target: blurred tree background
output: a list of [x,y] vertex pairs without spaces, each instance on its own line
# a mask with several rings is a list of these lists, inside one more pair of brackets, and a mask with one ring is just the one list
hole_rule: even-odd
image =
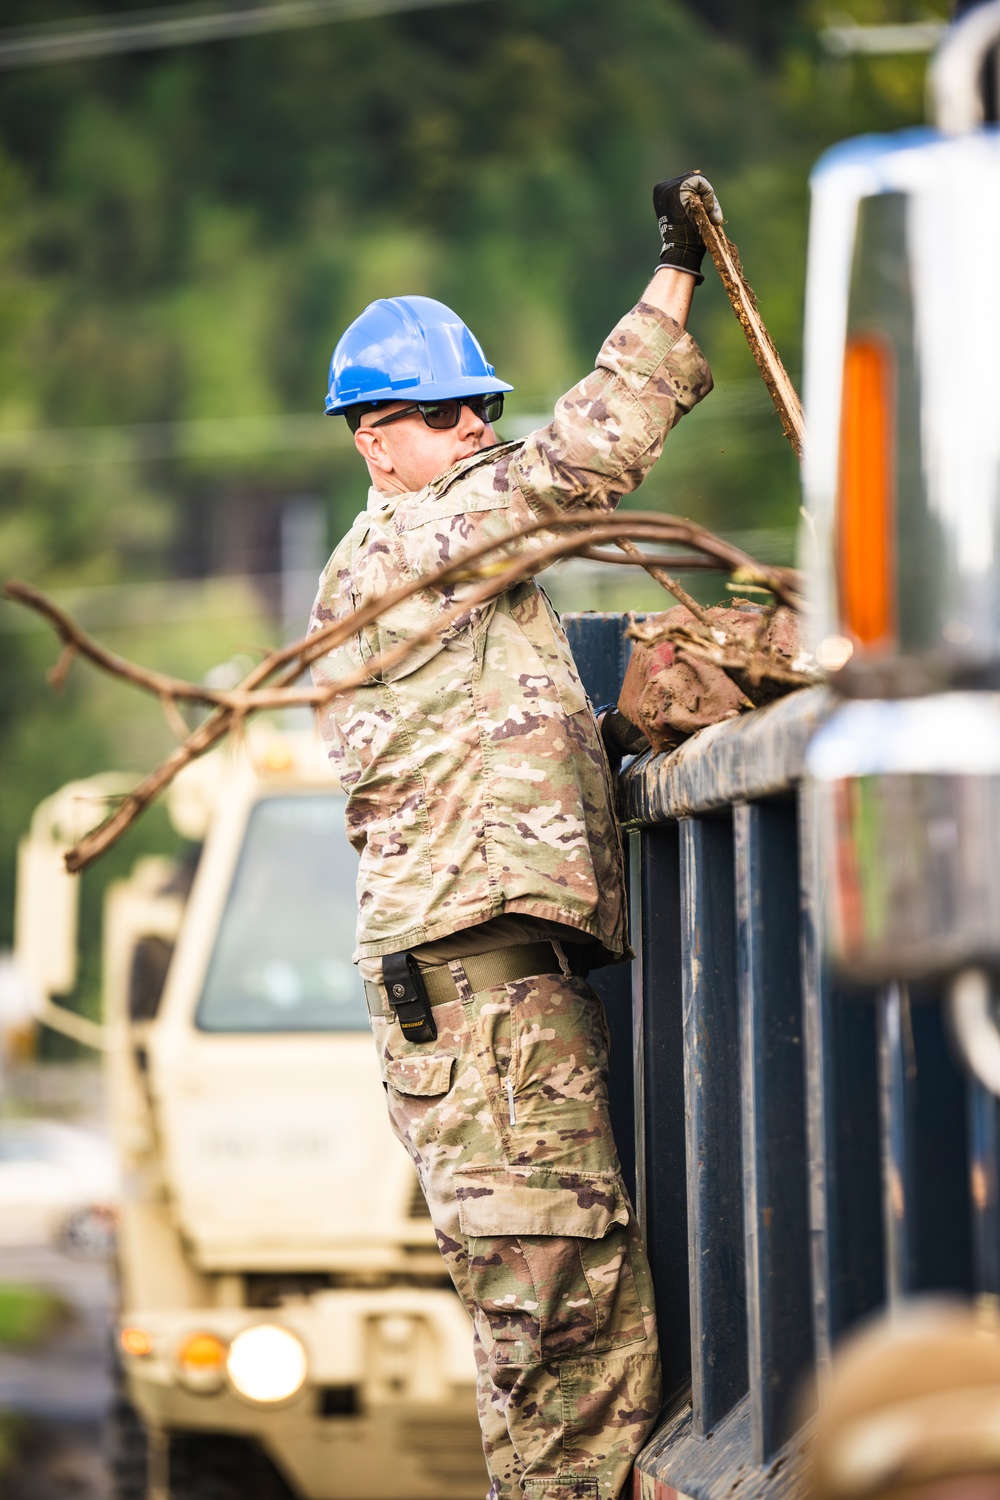
[[[374,296],[422,291],[457,307],[515,390],[501,435],[527,431],[589,366],[605,334],[641,291],[658,251],[649,190],[657,178],[697,164],[713,178],[768,324],[794,376],[798,376],[809,168],[824,147],[845,135],[910,125],[923,119],[924,56],[831,59],[819,40],[829,16],[819,0],[505,0],[485,0],[235,40],[0,73],[0,552],[4,570],[54,591],[113,648],[187,676],[225,675],[285,632],[299,633],[324,552],[364,504],[366,482],[343,425],[321,417],[328,354],[341,330]],[[158,707],[78,666],[58,699],[43,677],[55,654],[50,636],[5,604],[0,607],[0,947],[11,940],[15,844],[38,800],[69,779],[109,768],[146,769],[172,742]],[[798,504],[796,469],[725,299],[710,273],[691,322],[715,369],[718,390],[679,430],[635,503],[695,516],[775,560],[791,560]],[[107,879],[167,836],[160,814],[84,881],[86,964],[75,1004],[95,1010],[98,902]],[[924,19],[923,0],[839,0],[855,22]],[[46,0],[46,22],[95,14],[95,0]],[[38,24],[39,0],[7,0],[4,25]]]

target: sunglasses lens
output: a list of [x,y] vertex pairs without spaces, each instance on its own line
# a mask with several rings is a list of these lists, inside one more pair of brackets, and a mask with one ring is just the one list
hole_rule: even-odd
[[487,424],[491,425],[501,417],[503,412],[503,395],[499,393],[482,396],[467,398],[464,404],[478,417]]
[[502,417],[504,405],[503,393],[485,396],[468,398],[464,402],[459,398],[433,403],[421,403],[419,409],[427,426],[436,430],[445,430],[455,427],[460,421],[462,406],[466,405],[480,419],[491,425]]
[[461,404],[460,400],[449,400],[444,402],[422,404],[420,408],[425,422],[428,427],[438,430],[448,429],[456,426],[460,418]]

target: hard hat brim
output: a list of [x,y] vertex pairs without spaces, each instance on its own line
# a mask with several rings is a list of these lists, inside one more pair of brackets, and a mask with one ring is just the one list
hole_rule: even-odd
[[349,399],[326,400],[326,414],[337,415],[354,406],[370,406],[376,403],[434,401],[470,396],[509,392],[514,389],[511,385],[493,377],[479,375],[455,378],[446,382],[417,382],[412,385],[394,387],[388,386],[376,390],[354,395]]

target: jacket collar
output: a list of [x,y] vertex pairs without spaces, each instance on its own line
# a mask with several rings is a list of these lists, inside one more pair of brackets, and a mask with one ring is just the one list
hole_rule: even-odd
[[368,514],[388,520],[402,501],[419,503],[425,497],[440,496],[458,479],[474,469],[486,463],[494,463],[501,457],[521,446],[518,440],[494,445],[462,459],[431,481],[419,491],[386,494],[370,486],[366,508]]

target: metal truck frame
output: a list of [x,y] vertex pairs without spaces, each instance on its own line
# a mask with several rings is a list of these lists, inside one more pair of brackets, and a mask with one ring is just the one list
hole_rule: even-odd
[[[675,752],[627,762],[619,783],[621,819],[631,838],[632,984],[614,971],[594,978],[611,1016],[616,1127],[653,1268],[668,1398],[664,1419],[636,1464],[635,1500],[747,1500],[802,1491],[813,1407],[839,1336],[868,1313],[925,1291],[1000,1297],[1000,285],[995,249],[1000,228],[1000,2],[971,6],[945,35],[930,72],[937,128],[844,143],[815,170],[807,300],[803,557],[809,580],[811,646],[831,681],[702,732]],[[569,634],[594,702],[612,699],[625,662],[624,619],[590,616],[572,621]],[[942,262],[932,224],[943,184],[961,181],[968,196],[960,260]]]

